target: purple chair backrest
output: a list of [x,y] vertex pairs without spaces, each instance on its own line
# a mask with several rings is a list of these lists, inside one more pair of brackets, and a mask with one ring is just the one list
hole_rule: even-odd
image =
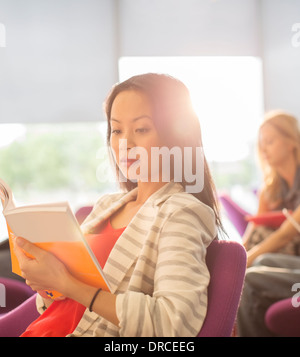
[[229,219],[242,237],[244,233],[248,224],[248,221],[246,221],[245,216],[250,214],[242,208],[227,195],[223,194],[219,195],[219,199],[223,206],[226,212]]
[[298,306],[300,302],[300,298],[297,299],[297,305],[294,307],[292,298],[285,298],[287,299],[280,300],[272,304],[267,310],[265,316],[265,323],[269,330],[273,332],[276,335],[282,337],[300,337],[300,306]]
[[93,207],[91,206],[83,206],[76,211],[75,215],[77,220],[79,224],[83,224],[82,223],[92,210]]
[[0,283],[5,296],[1,295],[2,298],[5,297],[5,304],[0,303],[0,316],[7,313],[12,310],[16,307],[20,305],[24,301],[34,294],[33,290],[22,281],[17,280],[3,277],[0,277]]
[[210,272],[210,283],[208,287],[208,305],[207,314],[203,325],[197,337],[231,337],[243,286],[246,268],[246,252],[243,246],[237,242],[233,241],[218,240],[214,240],[207,249],[207,255],[206,260],[208,268]]
[[39,314],[36,308],[36,294],[34,294],[24,302],[20,305],[11,311],[4,315],[0,316],[0,337],[18,337],[24,332],[31,322],[38,318]]

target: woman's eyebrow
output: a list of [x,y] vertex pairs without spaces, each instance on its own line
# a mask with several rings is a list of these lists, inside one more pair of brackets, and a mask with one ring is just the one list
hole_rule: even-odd
[[[146,118],[152,120],[150,116],[148,115],[142,115],[140,116],[133,119],[132,118],[132,122],[135,122],[141,119]],[[120,123],[121,123],[121,121],[117,119],[112,117],[110,120],[110,121],[114,121]]]

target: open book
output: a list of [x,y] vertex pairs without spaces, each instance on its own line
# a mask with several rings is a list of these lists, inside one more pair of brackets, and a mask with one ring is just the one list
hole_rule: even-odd
[[[109,284],[93,252],[86,241],[78,223],[68,203],[64,202],[30,205],[16,207],[10,187],[4,181],[0,179],[0,196],[2,203],[4,216],[6,220],[8,232],[12,265],[12,271],[17,274],[21,275],[19,264],[13,249],[14,239],[17,237],[23,237],[41,248],[50,252],[63,262],[73,276],[85,283],[97,287],[101,287],[103,290],[110,291]],[[48,297],[55,298],[61,295],[59,292],[47,291]]]
[[244,218],[248,221],[253,222],[258,225],[263,225],[272,228],[276,229],[280,227],[280,226],[286,219],[286,215],[280,210],[276,211],[271,211],[256,215],[248,215]]

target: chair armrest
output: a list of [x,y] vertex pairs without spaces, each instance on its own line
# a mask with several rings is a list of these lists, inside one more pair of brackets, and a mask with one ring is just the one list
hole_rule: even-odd
[[279,301],[271,305],[268,309],[265,315],[265,322],[268,329],[272,332],[279,336],[286,337],[300,337],[300,307],[294,307],[291,298],[287,298]]

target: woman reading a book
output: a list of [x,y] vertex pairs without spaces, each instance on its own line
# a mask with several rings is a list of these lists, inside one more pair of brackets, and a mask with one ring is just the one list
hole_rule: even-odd
[[[285,209],[293,211],[293,217],[296,222],[300,222],[300,132],[298,122],[296,118],[288,114],[281,111],[273,111],[266,114],[265,118],[259,130],[258,151],[260,161],[264,177],[264,186],[259,195],[259,201],[258,214]],[[300,255],[300,237],[294,226],[287,220],[276,230],[263,226],[257,226],[252,223],[249,224],[243,238],[245,247],[248,251],[248,267],[252,264],[255,258],[262,254],[269,252],[279,252],[292,255]]]
[[[21,238],[16,239],[15,249],[26,283],[39,292],[37,302],[39,312],[45,310],[40,317],[29,326],[22,336],[196,336],[200,330],[206,314],[209,273],[205,262],[206,248],[216,236],[218,228],[222,228],[215,198],[214,186],[205,158],[196,156],[202,146],[199,122],[193,110],[188,90],[181,82],[167,75],[146,74],[133,77],[114,86],[105,103],[105,109],[108,126],[107,141],[120,183],[125,192],[105,195],[98,200],[82,227],[110,283],[111,291],[106,291],[84,284],[72,276],[58,259]],[[49,300],[41,297],[42,291],[49,289],[59,291],[66,298],[49,304]],[[167,156],[156,157],[157,149],[176,148]],[[25,256],[24,251],[36,258],[32,259]]]
[[287,298],[291,298],[293,294],[292,289],[293,284],[300,281],[300,234],[295,227],[295,222],[300,224],[300,131],[297,119],[281,111],[267,113],[259,131],[258,151],[264,174],[264,186],[260,195],[258,213],[287,209],[292,211],[291,217],[282,223],[278,229],[273,229],[263,226],[256,226],[250,223],[245,235],[245,245],[248,250],[248,268],[246,272],[244,287],[238,314],[238,334],[245,337],[274,336],[272,332],[268,330],[265,324],[265,314],[268,308],[275,302]]

